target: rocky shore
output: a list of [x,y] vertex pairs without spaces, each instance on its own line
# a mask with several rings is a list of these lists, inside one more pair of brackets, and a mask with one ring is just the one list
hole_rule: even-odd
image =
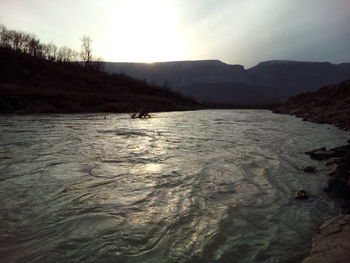
[[348,263],[350,258],[350,215],[338,215],[324,222],[320,228],[320,234],[313,238],[312,245],[309,255],[301,262],[304,263]]
[[308,152],[306,152],[311,158],[315,160],[324,161],[326,166],[334,166],[333,171],[328,174],[329,176],[328,184],[325,191],[342,201],[342,206],[344,213],[350,214],[350,141],[349,139],[348,144],[327,150],[325,147]]
[[341,201],[342,214],[336,216],[326,221],[321,225],[319,234],[313,238],[311,248],[309,254],[301,263],[329,263],[334,262],[341,263],[345,263],[349,262],[350,256],[350,140],[348,140],[348,144],[327,150],[325,147],[306,152],[312,159],[316,160],[323,161],[325,166],[333,166],[333,171],[328,174],[329,178],[328,183],[324,190]]
[[[311,248],[309,254],[301,263],[332,263],[330,262],[345,263],[350,262],[350,160],[350,139],[348,144],[331,149],[321,148],[305,153],[315,160],[323,161],[325,166],[333,166],[333,171],[329,173],[328,185],[325,187],[325,191],[335,198],[339,199],[342,207],[342,214],[336,216],[324,222],[320,228],[320,232],[317,236],[313,238]],[[275,113],[290,114],[301,118],[305,121],[309,121],[319,123],[326,123],[335,125],[341,129],[350,130],[350,80],[334,85],[325,87],[315,92],[300,94],[292,98],[285,104],[280,106],[274,110]],[[306,172],[311,171],[313,167],[308,167]]]
[[350,80],[348,80],[338,84],[324,87],[315,92],[303,93],[296,96],[287,101],[288,102],[274,109],[274,113],[291,114],[301,118],[306,121],[310,121],[318,123],[324,123],[333,124],[343,129],[350,130]]

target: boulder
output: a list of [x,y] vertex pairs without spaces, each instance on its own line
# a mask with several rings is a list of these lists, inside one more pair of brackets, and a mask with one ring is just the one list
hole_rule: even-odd
[[342,159],[334,157],[332,158],[331,158],[327,161],[325,165],[328,166],[332,165],[339,164],[342,162]]
[[349,151],[350,153],[350,144],[346,145],[344,145],[342,146],[336,147],[330,150],[337,152],[340,156],[346,155]]
[[314,166],[310,166],[303,168],[303,171],[306,173],[314,173],[316,171],[316,167]]
[[322,147],[311,151],[305,152],[305,154],[310,155],[314,153],[314,152],[321,151],[326,151],[326,147]]
[[309,198],[309,197],[305,190],[300,190],[295,197],[296,199],[301,200],[305,200]]
[[312,241],[312,245],[308,256],[301,263],[329,263],[333,262],[342,263],[348,263],[350,258],[350,215],[338,215],[324,222],[320,228],[320,234],[315,237]]
[[310,154],[310,157],[315,160],[326,160],[337,156],[337,152],[332,150],[317,150],[319,151],[314,151],[314,152]]
[[332,177],[329,179],[327,188],[324,190],[326,191],[341,199],[346,199],[350,197],[350,189],[348,188],[349,172],[349,168],[347,164],[339,164],[334,171],[333,171],[328,175]]
[[343,177],[348,178],[349,176],[349,166],[346,164],[339,164],[335,169],[335,170],[329,173],[329,176],[334,177]]

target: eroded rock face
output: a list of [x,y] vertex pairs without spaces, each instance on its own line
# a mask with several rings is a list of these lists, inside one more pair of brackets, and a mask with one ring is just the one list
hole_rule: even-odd
[[350,215],[338,215],[324,222],[320,228],[320,234],[313,238],[310,254],[301,263],[350,263]]

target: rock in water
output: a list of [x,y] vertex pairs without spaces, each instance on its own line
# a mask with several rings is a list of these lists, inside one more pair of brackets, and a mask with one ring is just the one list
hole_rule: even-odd
[[307,166],[309,167],[305,167],[303,170],[304,172],[309,173],[314,173],[316,171],[316,167],[314,166]]
[[340,164],[342,160],[339,158],[330,158],[325,165],[328,166],[336,164]]
[[324,147],[322,147],[311,151],[305,152],[305,154],[310,155],[318,151],[324,151],[328,150]]
[[322,150],[318,150],[320,151],[316,151],[311,154],[310,157],[315,160],[325,160],[329,159],[333,157],[336,157],[337,153],[335,151],[331,150],[326,151]]
[[300,200],[304,200],[309,198],[309,197],[305,190],[300,190],[297,194],[295,198]]

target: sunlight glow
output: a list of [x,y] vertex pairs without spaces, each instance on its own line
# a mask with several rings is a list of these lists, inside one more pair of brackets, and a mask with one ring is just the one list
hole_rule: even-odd
[[180,31],[179,21],[176,15],[176,11],[169,1],[153,0],[128,0],[117,3],[111,14],[110,26],[106,32],[105,46],[104,51],[108,57],[115,61],[152,62],[178,60],[186,57],[187,49],[185,38]]

